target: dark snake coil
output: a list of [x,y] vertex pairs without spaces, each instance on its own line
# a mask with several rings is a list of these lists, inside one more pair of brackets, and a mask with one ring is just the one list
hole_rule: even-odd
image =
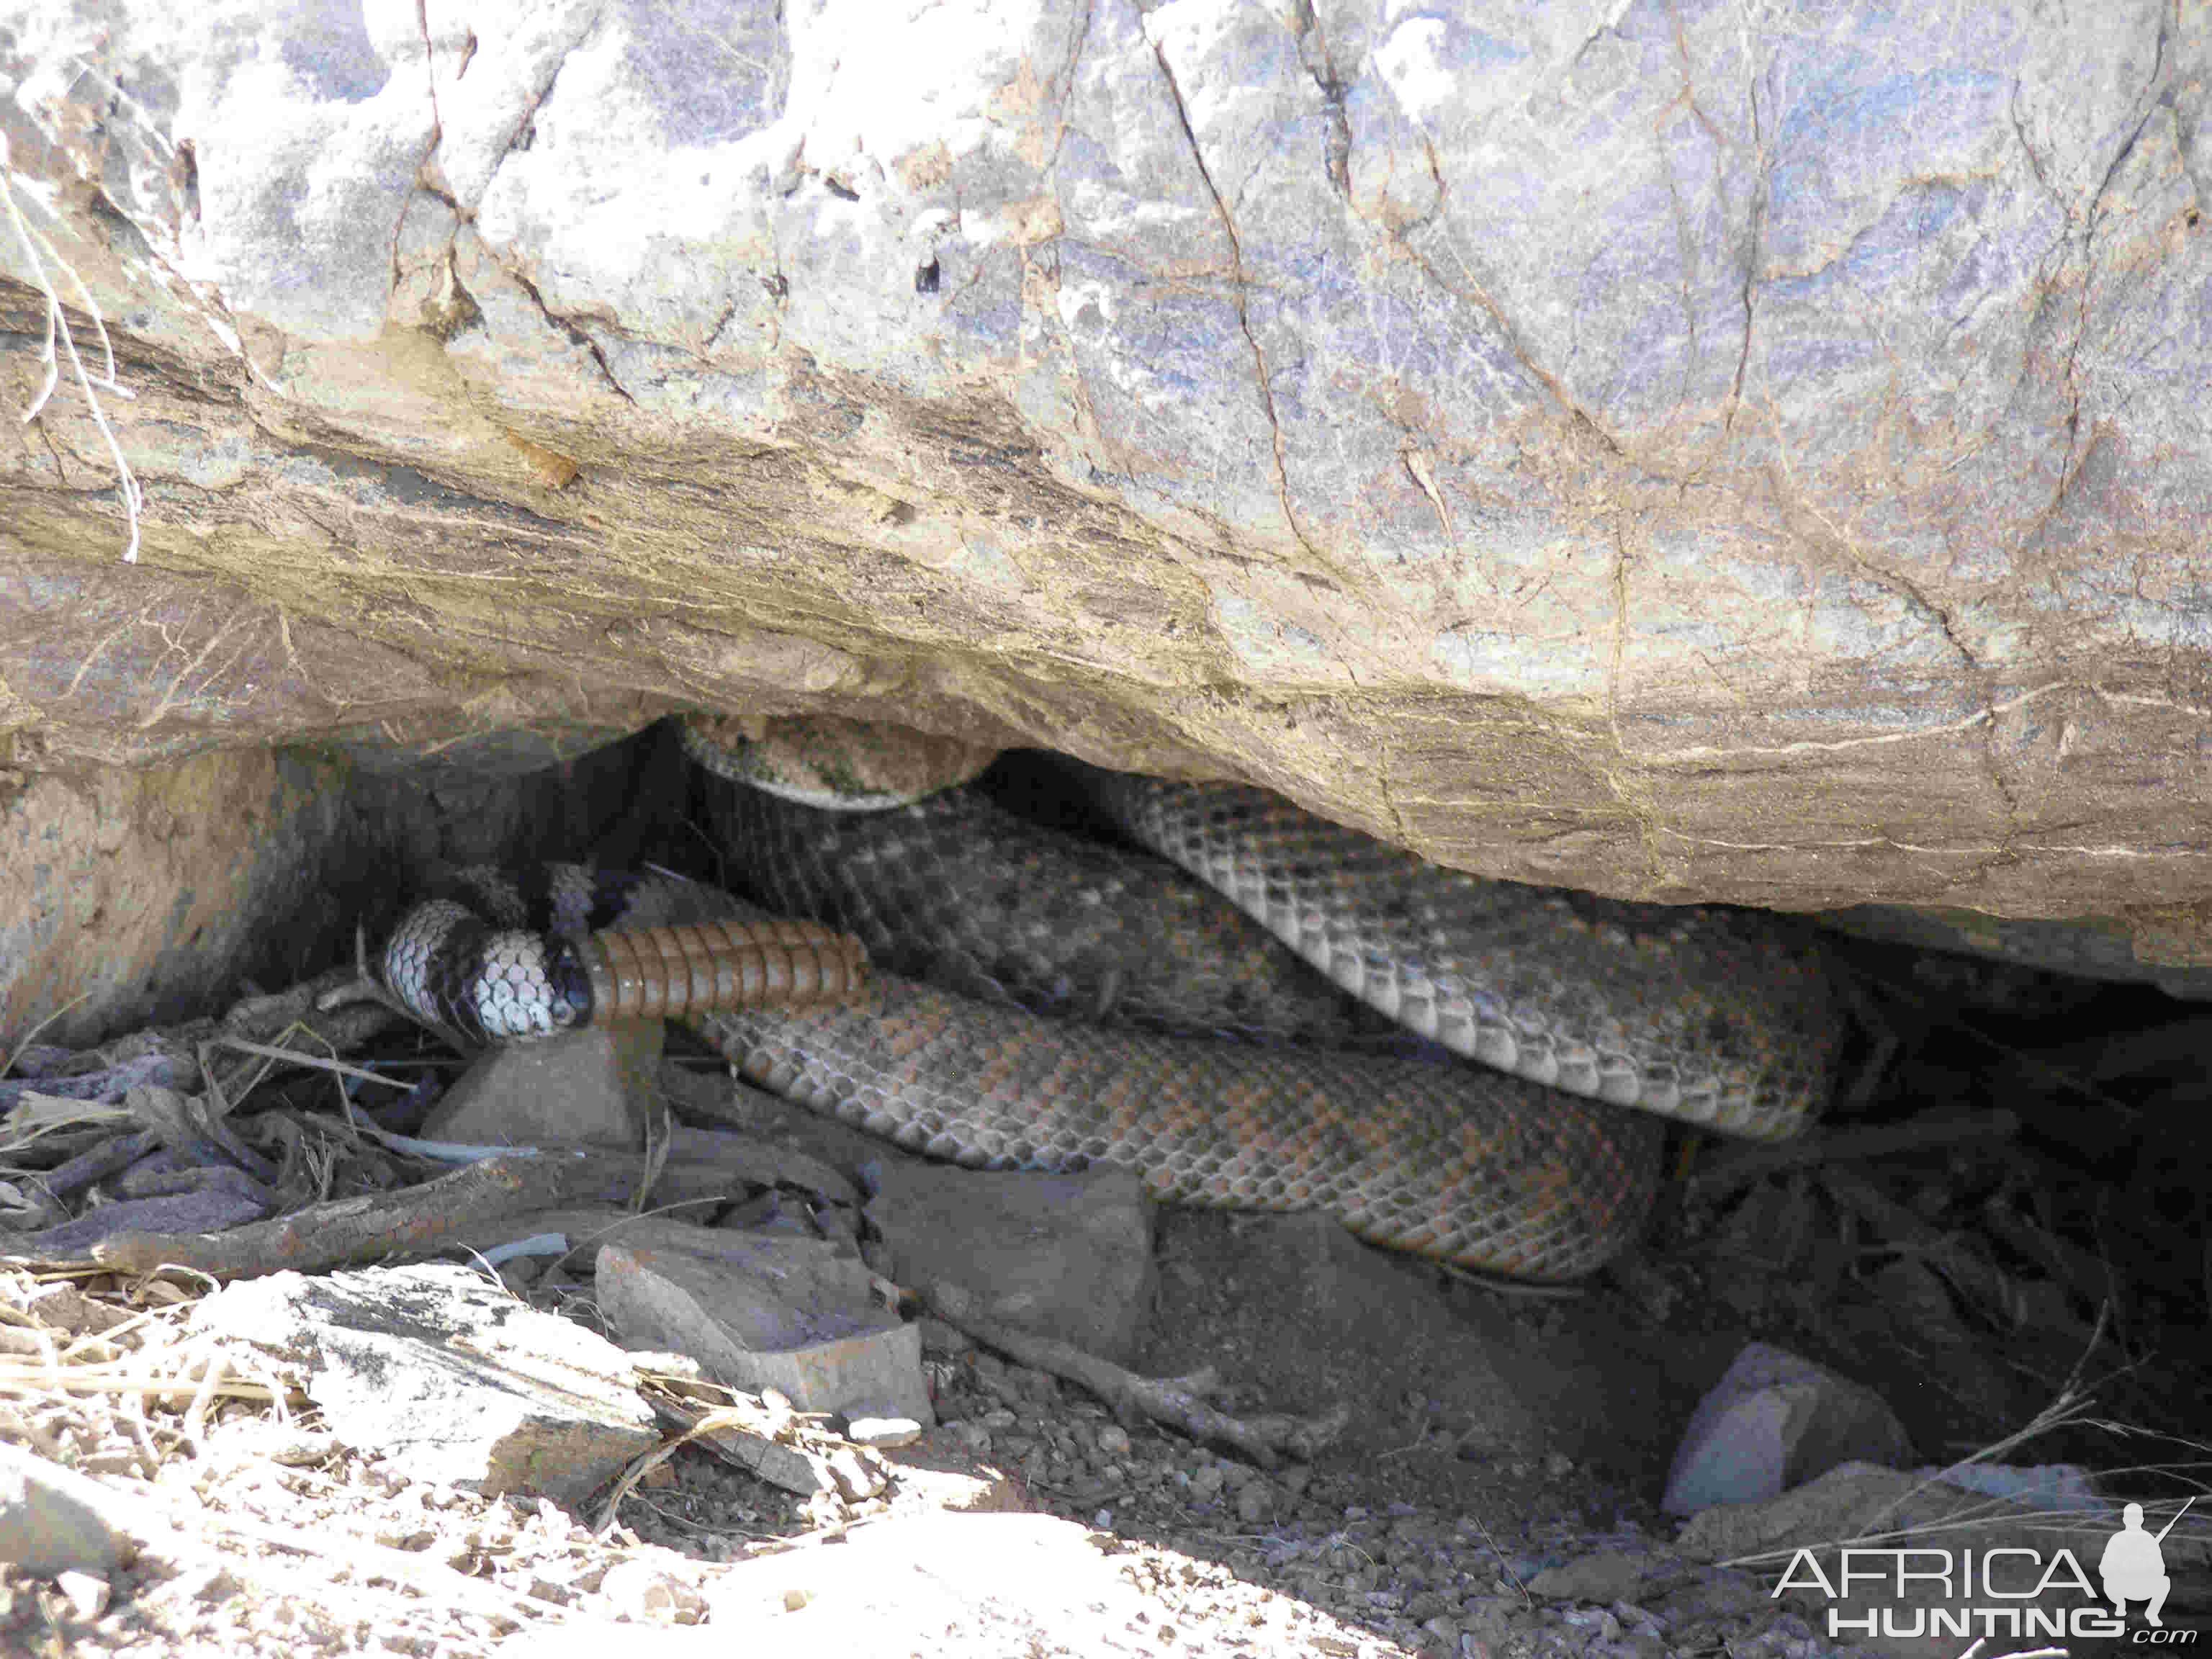
[[[1327,1208],[1369,1241],[1516,1278],[1559,1281],[1592,1272],[1635,1236],[1656,1186],[1662,1115],[1734,1134],[1771,1139],[1797,1132],[1824,1097],[1838,1032],[1823,951],[1786,919],[1717,908],[1639,905],[1446,871],[1255,789],[1099,775],[1097,796],[1146,853],[1095,844],[1026,823],[969,788],[878,813],[823,812],[733,784],[714,784],[719,828],[749,889],[766,904],[859,937],[876,970],[850,1000],[785,1010],[691,1004],[687,1017],[754,1083],[910,1148],[981,1169],[1128,1165],[1163,1199],[1259,1209]],[[748,927],[768,919],[710,890],[652,881],[626,889],[611,920],[718,909]],[[1483,1064],[1407,1054],[1407,1030]],[[432,945],[441,972],[459,970],[459,953]]]

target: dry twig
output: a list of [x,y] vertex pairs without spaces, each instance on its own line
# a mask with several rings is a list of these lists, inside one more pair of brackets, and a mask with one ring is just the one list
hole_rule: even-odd
[[100,1241],[92,1250],[95,1264],[112,1270],[137,1273],[181,1267],[225,1280],[285,1269],[310,1273],[439,1249],[462,1230],[500,1217],[566,1205],[623,1202],[636,1191],[646,1162],[639,1154],[610,1151],[558,1150],[506,1152],[415,1187],[312,1205],[289,1215],[212,1234],[118,1233]]

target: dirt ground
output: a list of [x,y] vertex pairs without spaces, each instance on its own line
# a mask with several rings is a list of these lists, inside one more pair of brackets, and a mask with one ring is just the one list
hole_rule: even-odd
[[[1728,1655],[1795,1659],[1835,1650],[1753,1573],[1718,1571],[1675,1556],[1654,1500],[1682,1420],[1746,1334],[1742,1319],[1710,1293],[1711,1265],[1655,1253],[1571,1297],[1505,1293],[1367,1249],[1315,1221],[1167,1212],[1160,1226],[1161,1295],[1142,1370],[1158,1375],[1217,1366],[1230,1410],[1353,1408],[1344,1439],[1313,1462],[1265,1472],[1156,1428],[1127,1428],[1077,1390],[932,1330],[928,1371],[943,1423],[916,1445],[890,1450],[890,1488],[863,1504],[799,1500],[687,1448],[623,1500],[605,1529],[552,1506],[410,1480],[334,1438],[310,1412],[281,1424],[267,1401],[222,1401],[194,1441],[173,1399],[119,1413],[112,1400],[12,1389],[8,1434],[117,1484],[145,1507],[151,1542],[105,1584],[0,1578],[0,1651],[33,1656],[557,1653],[611,1638],[613,1620],[678,1653],[687,1638],[805,1644],[862,1582],[868,1629],[884,1653],[1295,1651],[1352,1655]],[[978,1515],[1059,1516],[1084,1528],[1085,1588],[1040,1601],[1036,1583],[996,1581],[954,1604],[911,1591],[907,1553],[957,1547]],[[757,1571],[828,1550],[870,1565],[822,1589],[787,1590],[800,1611],[760,1612]],[[1911,1413],[1917,1355],[1861,1347],[1853,1371]],[[1625,1561],[1620,1595],[1546,1579]],[[875,1528],[902,1571],[855,1547]]]
[[[1163,1376],[1214,1367],[1231,1413],[1350,1411],[1343,1437],[1311,1462],[1263,1470],[1159,1428],[1123,1423],[1073,1388],[929,1328],[926,1364],[941,1425],[915,1446],[888,1449],[890,1488],[864,1499],[800,1499],[686,1447],[601,1516],[408,1478],[306,1410],[232,1387],[204,1398],[132,1354],[57,1368],[3,1340],[24,1328],[0,1294],[0,1442],[107,1481],[131,1509],[137,1559],[103,1577],[46,1580],[0,1569],[0,1656],[404,1653],[420,1659],[646,1648],[897,1653],[1203,1652],[1797,1659],[1835,1650],[1759,1577],[1687,1560],[1656,1501],[1688,1414],[1748,1339],[1780,1343],[1874,1389],[1899,1417],[1923,1461],[1943,1464],[2004,1439],[2063,1397],[2092,1399],[2108,1429],[2079,1419],[2006,1455],[2194,1476],[2206,1376],[2202,1023],[2189,1006],[1948,959],[1864,951],[1853,960],[1870,1060],[1832,1121],[1837,1138],[1797,1164],[1754,1169],[1711,1144],[1681,1146],[1645,1248],[1570,1295],[1503,1289],[1364,1248],[1326,1220],[1164,1212],[1158,1231],[1158,1299],[1139,1370]],[[206,1287],[109,1279],[84,1285],[158,1332]],[[530,1286],[531,1298],[589,1317],[589,1274]],[[970,1583],[973,1564],[1018,1544],[1041,1565]]]

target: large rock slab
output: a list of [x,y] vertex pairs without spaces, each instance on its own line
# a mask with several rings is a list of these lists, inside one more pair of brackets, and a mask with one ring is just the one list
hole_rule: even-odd
[[637,1395],[628,1356],[603,1337],[572,1322],[529,1308],[468,1267],[426,1265],[307,1276],[289,1271],[228,1285],[192,1310],[194,1330],[250,1346],[307,1393],[343,1443],[376,1453],[400,1472],[495,1494],[547,1498],[574,1509],[658,1441],[652,1411]]
[[50,763],[290,739],[408,746],[521,728],[566,738],[684,703],[759,713],[817,706],[1144,769],[1244,775],[1454,865],[1636,896],[1811,905],[1886,899],[2053,915],[2201,900],[2207,630],[2196,526],[2212,515],[2212,436],[2200,414],[2211,343],[2206,32],[2151,0],[2050,12],[2025,0],[1828,16],[1640,3],[1407,14],[1364,0],[1283,9],[1222,0],[1081,7],[994,0],[890,19],[872,5],[507,0],[428,19],[415,7],[239,0],[221,27],[161,0],[112,0],[92,29],[70,8],[0,3],[0,124],[30,241],[0,233],[0,404],[32,406],[50,289],[98,374],[104,313],[123,389],[100,400],[146,496],[133,565],[107,437],[69,384],[0,460],[0,727],[38,735]]

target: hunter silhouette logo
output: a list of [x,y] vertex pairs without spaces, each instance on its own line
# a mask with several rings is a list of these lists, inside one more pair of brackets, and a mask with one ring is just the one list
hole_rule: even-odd
[[2111,1536],[2100,1559],[2100,1573],[2105,1592],[2118,1618],[2125,1618],[2128,1601],[2145,1600],[2144,1619],[2151,1627],[2162,1627],[2161,1611],[2172,1586],[2162,1556],[2163,1540],[2194,1502],[2193,1495],[2155,1536],[2144,1531],[2142,1505],[2130,1502],[2123,1510],[2123,1529]]

